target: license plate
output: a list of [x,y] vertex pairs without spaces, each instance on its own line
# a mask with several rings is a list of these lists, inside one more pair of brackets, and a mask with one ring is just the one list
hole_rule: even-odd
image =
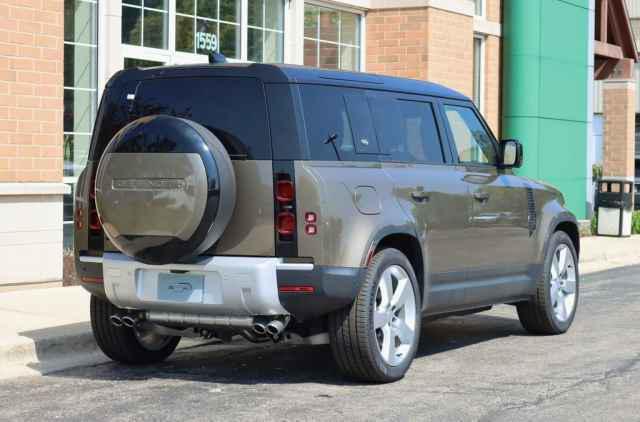
[[158,276],[158,287],[157,291],[159,300],[177,302],[193,302],[198,303],[202,302],[204,286],[204,275],[179,274],[169,273],[160,273]]

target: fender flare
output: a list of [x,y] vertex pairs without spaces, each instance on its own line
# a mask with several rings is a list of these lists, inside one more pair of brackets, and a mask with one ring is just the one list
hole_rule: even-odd
[[[556,232],[559,225],[563,223],[570,223],[574,225],[579,232],[578,222],[575,216],[570,212],[565,210],[555,215],[552,219],[549,225],[540,251],[538,256],[540,260],[543,260],[545,252],[547,249],[552,235]],[[575,245],[578,253],[579,253],[580,247],[579,243]],[[579,236],[577,241],[579,242]]]
[[402,225],[385,227],[373,233],[368,242],[368,248],[366,248],[365,253],[361,260],[361,267],[366,268],[376,249],[384,238],[391,235],[405,235],[413,237],[418,242],[422,259],[423,272],[422,277],[422,308],[423,312],[427,308],[430,289],[429,264],[429,256],[424,245],[424,237],[419,236],[413,224]]

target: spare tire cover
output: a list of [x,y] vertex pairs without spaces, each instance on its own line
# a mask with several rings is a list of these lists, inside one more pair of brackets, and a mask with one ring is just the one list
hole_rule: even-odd
[[208,249],[219,239],[232,216],[236,200],[236,181],[231,161],[225,149],[216,136],[204,127],[192,121],[171,116],[157,115],[138,119],[121,129],[108,144],[98,166],[95,189],[97,210],[106,235],[117,248],[128,256],[147,264],[165,264],[177,262],[189,262]]

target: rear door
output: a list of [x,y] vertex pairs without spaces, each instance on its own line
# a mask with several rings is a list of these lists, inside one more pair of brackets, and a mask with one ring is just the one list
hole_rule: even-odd
[[383,151],[382,159],[384,168],[394,182],[396,198],[406,213],[414,217],[424,250],[428,255],[427,275],[431,282],[428,308],[431,313],[448,304],[460,303],[463,299],[463,291],[452,289],[453,283],[464,279],[464,264],[467,259],[464,242],[470,204],[461,169],[451,164],[451,154],[443,142],[445,138],[437,109],[437,104],[432,98],[389,93],[376,93],[371,95],[371,105],[376,127]]
[[447,125],[454,156],[464,169],[463,181],[467,184],[472,202],[470,219],[465,244],[474,251],[467,260],[469,279],[475,281],[495,279],[503,276],[524,275],[533,256],[534,244],[529,232],[527,191],[523,180],[513,175],[510,170],[502,170],[498,168],[499,153],[497,143],[471,103],[452,102],[446,101],[443,105],[443,112]]

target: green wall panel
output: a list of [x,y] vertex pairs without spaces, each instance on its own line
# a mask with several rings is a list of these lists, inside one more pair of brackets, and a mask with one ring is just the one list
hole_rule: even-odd
[[562,191],[569,207],[579,219],[586,218],[587,154],[588,119],[587,88],[589,77],[589,19],[588,0],[506,0],[504,4],[503,41],[503,138],[518,138],[524,145],[525,163],[517,173],[553,184]]
[[587,102],[587,83],[585,67],[571,63],[562,62],[543,58],[540,63],[540,81],[539,102],[539,116],[545,118],[585,122],[587,118],[586,106]]

